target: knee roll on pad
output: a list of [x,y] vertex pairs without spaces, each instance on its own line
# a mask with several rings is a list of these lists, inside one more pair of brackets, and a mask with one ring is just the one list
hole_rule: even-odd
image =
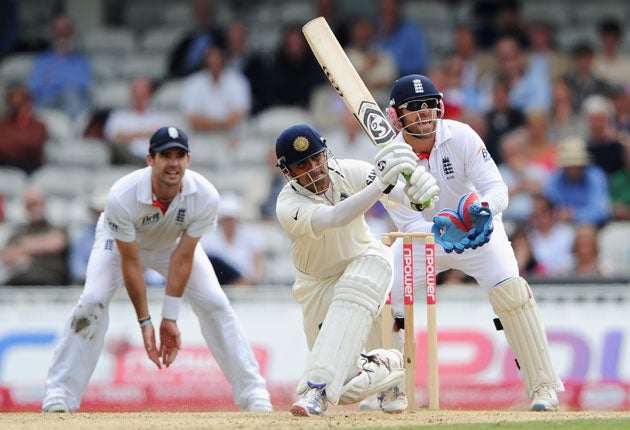
[[537,388],[543,385],[551,386],[557,391],[564,391],[563,383],[557,377],[549,356],[548,343],[542,320],[536,303],[528,283],[522,277],[507,280],[498,285],[491,290],[489,297],[490,302],[502,325],[506,337],[519,363],[525,389],[530,397]]
[[378,256],[368,255],[352,262],[338,281],[333,298],[318,336],[309,357],[305,374],[298,385],[298,395],[306,389],[307,381],[326,384],[327,399],[333,404],[337,404],[347,377],[359,372],[356,361],[364,347],[369,332],[391,285],[392,268],[387,260]]

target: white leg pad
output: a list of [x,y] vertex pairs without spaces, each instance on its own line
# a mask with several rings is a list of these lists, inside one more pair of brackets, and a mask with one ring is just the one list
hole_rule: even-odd
[[329,401],[334,404],[338,403],[346,381],[356,376],[361,369],[357,364],[357,359],[363,349],[374,320],[378,314],[384,302],[392,281],[392,269],[390,263],[380,256],[368,255],[352,262],[337,283],[334,296],[308,360],[305,374],[298,385],[297,393],[301,394],[307,387],[307,381],[326,384],[326,394]]
[[489,297],[490,303],[501,321],[505,335],[518,361],[525,388],[531,398],[535,390],[542,386],[548,386],[557,391],[564,391],[564,386],[557,376],[549,356],[548,343],[543,323],[536,303],[528,283],[523,278],[517,277],[503,282],[491,290]]
[[344,390],[339,399],[339,404],[343,405],[356,403],[375,393],[380,392],[397,385],[403,385],[405,380],[405,372],[402,366],[403,359],[401,353],[396,350],[391,350],[377,349],[370,352],[361,358],[361,363],[362,369],[360,373],[349,381],[344,386]]

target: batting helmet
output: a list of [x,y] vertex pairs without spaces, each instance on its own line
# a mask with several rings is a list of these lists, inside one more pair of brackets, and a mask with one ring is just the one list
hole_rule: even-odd
[[313,128],[307,125],[299,124],[288,128],[281,133],[276,141],[276,153],[277,161],[276,165],[282,169],[288,169],[302,162],[315,155],[327,150],[325,139]]
[[396,108],[400,105],[411,100],[433,97],[441,99],[443,95],[436,87],[434,83],[426,76],[417,74],[413,74],[402,77],[395,81],[391,89],[390,96],[390,106]]

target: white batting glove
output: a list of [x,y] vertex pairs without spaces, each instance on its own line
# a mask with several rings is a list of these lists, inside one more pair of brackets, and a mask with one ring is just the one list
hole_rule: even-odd
[[392,142],[387,144],[378,152],[374,158],[375,171],[380,180],[386,184],[396,184],[399,173],[406,173],[411,174],[416,167],[418,158],[409,145],[403,142]]
[[438,198],[439,188],[435,179],[431,174],[426,171],[425,167],[421,166],[417,166],[414,170],[404,190],[407,196],[412,203],[413,204],[421,205],[423,209],[431,209],[434,207],[434,203]]

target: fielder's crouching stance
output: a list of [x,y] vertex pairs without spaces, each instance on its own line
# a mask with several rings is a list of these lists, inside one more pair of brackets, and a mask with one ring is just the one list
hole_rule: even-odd
[[[191,158],[187,136],[177,127],[161,127],[151,137],[147,162],[149,166],[135,171],[117,181],[109,191],[106,207],[97,224],[96,234],[88,265],[85,286],[78,303],[71,312],[56,347],[46,386],[46,396],[43,402],[43,412],[71,412],[77,410],[103,347],[109,319],[109,304],[117,289],[125,285],[136,312],[148,358],[160,368],[172,364],[180,347],[180,334],[176,322],[182,297],[186,296],[200,323],[202,335],[232,387],[235,404],[242,410],[262,412],[272,411],[269,394],[250,345],[240,323],[218,281],[213,268],[199,242],[199,238],[216,224],[219,195],[214,186],[198,173],[188,170]],[[167,278],[159,333],[159,348],[148,307],[143,267],[151,267]]]
[[[391,286],[392,276],[392,252],[371,234],[363,214],[380,199],[390,199],[408,207],[415,203],[430,201],[437,193],[434,179],[421,168],[416,168],[416,156],[405,143],[387,145],[375,156],[376,173],[369,163],[356,160],[334,160],[318,131],[306,125],[296,125],[285,130],[278,138],[276,144],[277,165],[289,180],[279,195],[276,206],[278,219],[291,242],[292,259],[297,273],[292,293],[302,307],[304,328],[310,353],[305,372],[297,387],[297,393],[300,397],[291,410],[294,415],[303,416],[323,415],[329,403],[338,404],[355,403],[374,393],[387,392],[390,396],[382,395],[381,409],[387,412],[404,411],[406,402],[403,390],[387,390],[400,384],[405,380],[401,354],[396,350],[372,349],[380,344],[381,327],[379,315]],[[400,172],[412,174],[411,184],[405,191],[403,182],[396,186]],[[412,201],[406,195],[410,187],[418,198]],[[363,349],[370,351],[361,356]]]
[[[530,410],[551,411],[559,409],[556,392],[565,390],[556,374],[550,359],[546,334],[538,308],[528,284],[519,274],[517,262],[502,223],[501,214],[508,204],[508,189],[481,138],[467,125],[457,121],[442,119],[443,112],[442,95],[427,77],[420,75],[408,75],[396,81],[391,90],[389,114],[397,128],[401,130],[393,142],[407,142],[419,156],[418,164],[433,174],[439,187],[439,198],[435,206],[420,213],[401,206],[389,212],[400,231],[409,232],[433,232],[440,247],[436,247],[437,273],[450,269],[457,269],[475,278],[478,283],[489,295],[489,300],[501,323],[507,339],[518,361],[525,388],[532,401]],[[392,297],[394,317],[403,316],[402,299],[402,267],[396,267]],[[414,279],[416,286],[424,285],[424,252],[416,252]],[[401,265],[401,244],[399,239],[393,246],[396,264]]]

